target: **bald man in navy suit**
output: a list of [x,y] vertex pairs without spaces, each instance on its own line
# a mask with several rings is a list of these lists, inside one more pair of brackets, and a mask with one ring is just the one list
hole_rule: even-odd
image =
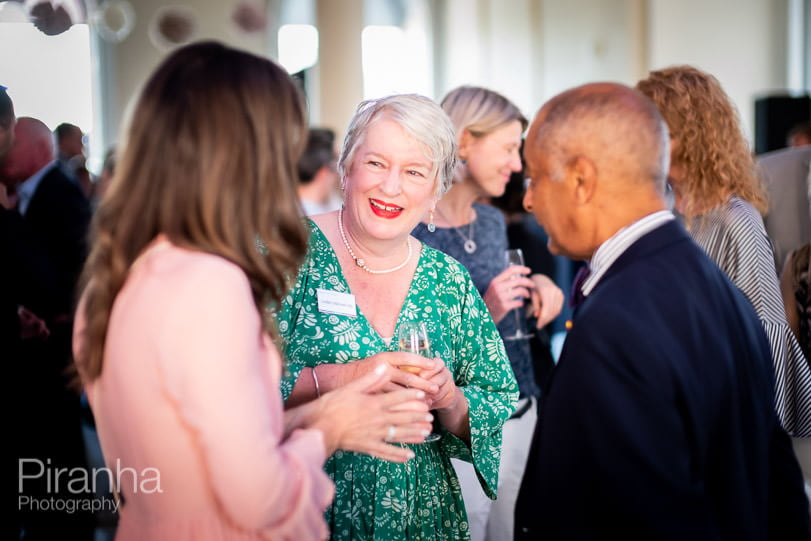
[[[43,293],[36,305],[25,306],[42,320],[49,331],[22,341],[16,362],[8,364],[14,408],[12,444],[19,476],[24,465],[29,465],[24,475],[33,476],[40,462],[53,470],[60,468],[88,470],[81,428],[81,408],[79,393],[69,387],[70,380],[72,323],[77,283],[87,253],[86,238],[91,216],[89,203],[77,185],[68,179],[57,164],[52,132],[45,124],[35,118],[19,117],[14,128],[14,143],[0,166],[0,175],[15,188],[19,223],[18,240],[25,239],[27,252],[37,254],[39,265],[35,274],[46,276],[37,288]],[[82,509],[72,513],[41,507],[31,503],[50,498],[85,506],[94,495],[91,491],[81,490],[74,494],[65,482],[57,487],[48,484],[46,475],[39,479],[26,479],[18,497],[31,498],[19,506],[21,524],[17,525],[24,534],[23,539],[92,539],[94,518],[92,513]]]
[[665,205],[664,192],[669,156],[669,137],[666,125],[651,101],[627,86],[602,82],[575,88],[553,98],[537,114],[524,145],[531,182],[523,202],[549,234],[549,250],[589,264],[562,353],[541,409],[516,508],[515,540],[651,539],[680,541],[721,540],[809,539],[809,515],[799,465],[774,410],[773,370],[768,340],[750,304],[675,220]]

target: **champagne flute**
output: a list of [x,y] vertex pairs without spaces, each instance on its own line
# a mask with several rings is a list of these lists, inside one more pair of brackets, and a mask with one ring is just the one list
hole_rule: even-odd
[[[526,319],[524,316],[524,306],[513,309],[514,316],[516,321],[516,332],[512,335],[503,337],[504,340],[521,340],[531,338],[534,334],[525,330]],[[513,265],[524,266],[524,257],[521,249],[508,249],[505,253],[505,260],[508,267]],[[516,274],[512,276],[517,278],[521,274]]]
[[[431,357],[430,339],[424,323],[417,321],[410,321],[406,322],[402,322],[398,334],[398,345],[400,351],[408,352],[417,354],[427,358]],[[424,443],[437,441],[442,437],[435,426],[434,431],[425,438]],[[420,372],[421,368],[403,365],[398,369],[408,372],[416,374]],[[432,412],[434,416],[434,424],[438,423],[436,412]]]

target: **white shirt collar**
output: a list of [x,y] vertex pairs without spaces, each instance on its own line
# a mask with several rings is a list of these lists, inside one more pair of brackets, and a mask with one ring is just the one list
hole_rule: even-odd
[[21,215],[25,215],[33,197],[46,172],[55,165],[56,161],[52,161],[42,168],[18,186],[17,193],[19,199],[18,204],[18,210]]
[[584,296],[588,296],[611,266],[627,249],[641,237],[669,221],[674,219],[673,213],[668,210],[661,210],[648,215],[622,228],[611,237],[602,243],[592,256],[590,263],[590,273],[584,282],[581,289]]

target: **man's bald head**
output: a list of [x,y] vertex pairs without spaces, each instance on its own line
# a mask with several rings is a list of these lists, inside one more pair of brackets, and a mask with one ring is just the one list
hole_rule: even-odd
[[14,183],[23,182],[55,159],[55,146],[52,132],[44,123],[37,119],[29,117],[19,117],[14,128],[14,143],[2,164],[0,175]]
[[598,246],[621,228],[648,214],[664,208],[664,193],[669,157],[669,138],[666,124],[653,103],[632,88],[615,83],[594,83],[571,89],[553,98],[542,107],[532,124],[525,142],[524,153],[531,182],[524,199],[525,207],[534,213],[549,235],[550,251],[576,259],[589,259]]
[[528,134],[526,145],[541,145],[546,153],[555,154],[561,165],[577,156],[584,156],[592,160],[604,179],[609,175],[623,181],[653,182],[663,194],[665,186],[669,156],[669,137],[666,124],[655,105],[643,95],[630,87],[613,83],[593,83],[568,90],[551,99],[539,112]]

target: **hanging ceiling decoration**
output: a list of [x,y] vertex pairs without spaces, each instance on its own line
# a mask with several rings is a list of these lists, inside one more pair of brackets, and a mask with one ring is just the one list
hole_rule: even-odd
[[245,33],[251,34],[264,32],[267,28],[267,12],[265,6],[254,0],[242,0],[235,5],[232,11],[231,18],[233,23],[238,30]]
[[[118,43],[127,38],[135,27],[136,15],[130,0],[4,0],[22,5],[30,22],[43,33],[50,36],[58,35],[70,29],[73,24],[88,23],[98,36],[108,42]],[[183,5],[158,7],[151,19],[147,31],[149,38],[158,49],[167,50],[193,41],[198,35],[200,26],[198,13],[191,7]],[[238,0],[231,10],[230,21],[232,28],[243,34],[260,34],[266,31],[268,26],[266,1],[260,0]]]
[[199,18],[195,10],[187,6],[175,5],[177,6],[165,6],[158,9],[154,15],[149,25],[148,34],[152,42],[158,49],[167,50],[190,42],[195,39],[199,31]]
[[124,40],[132,31],[135,21],[135,11],[128,0],[107,0],[97,4],[97,0],[10,0],[23,5],[29,19],[32,24],[43,33],[50,36],[58,35],[70,29],[74,24],[86,22],[95,30],[102,39],[112,42],[119,42]]
[[108,42],[119,43],[128,37],[134,27],[136,18],[134,9],[128,0],[108,0],[102,4],[99,8],[95,9],[92,16],[92,22],[100,37]]
[[29,9],[29,17],[34,26],[46,35],[53,36],[61,34],[70,28],[74,22],[68,10],[64,4],[60,2],[55,3],[47,0],[42,0],[31,5]]

